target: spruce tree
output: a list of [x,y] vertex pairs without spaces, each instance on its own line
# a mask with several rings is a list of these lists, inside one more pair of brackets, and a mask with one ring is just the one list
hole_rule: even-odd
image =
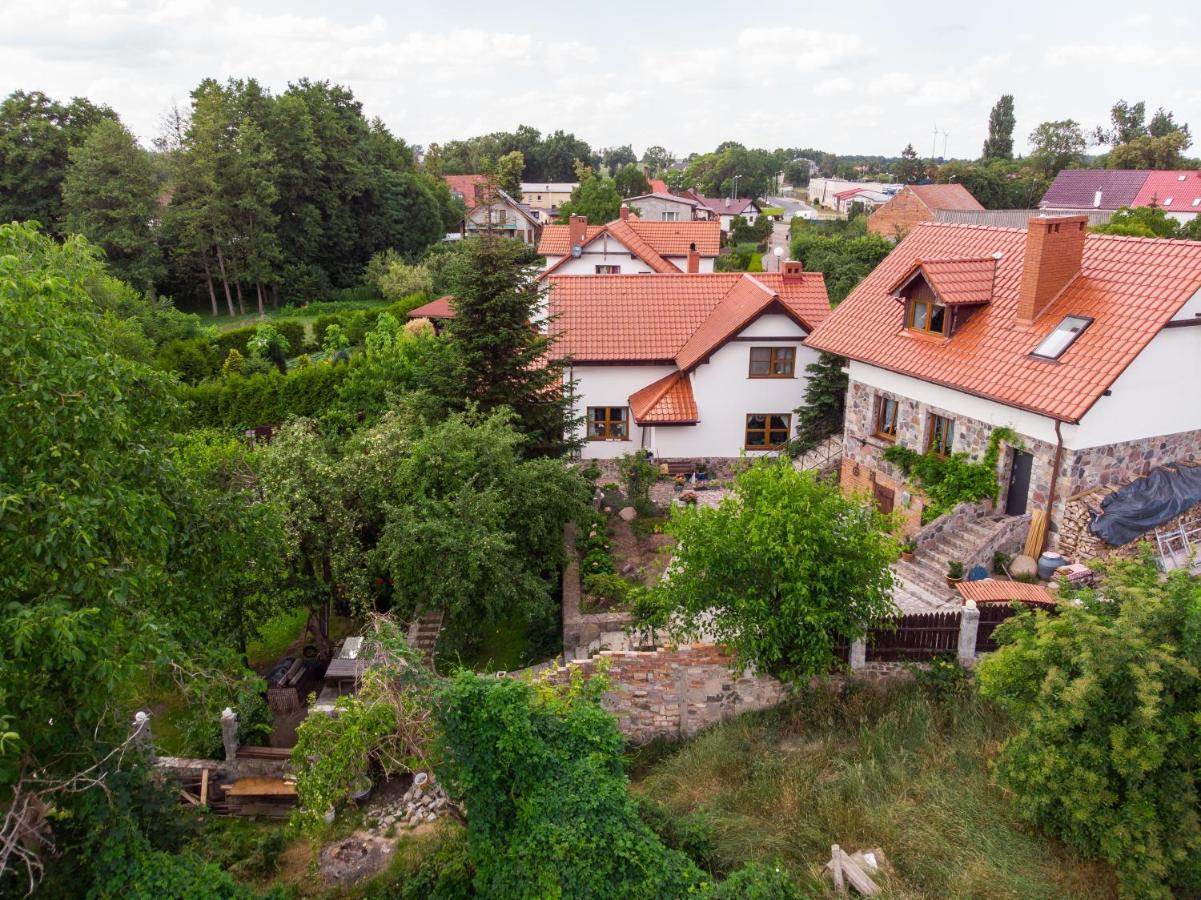
[[843,371],[846,362],[843,358],[822,352],[817,361],[806,366],[809,378],[806,386],[803,405],[795,410],[798,420],[797,433],[790,446],[792,451],[798,456],[817,447],[825,440],[843,429],[848,378]]
[[439,392],[451,407],[470,402],[485,412],[507,406],[516,414],[515,427],[527,437],[527,454],[539,456],[560,455],[576,447],[577,421],[572,408],[571,385],[564,382],[565,362],[555,357],[553,337],[537,325],[545,300],[545,293],[537,288],[535,259],[521,242],[489,234],[466,240],[447,269],[455,316],[446,330],[455,349],[452,370],[439,379]]

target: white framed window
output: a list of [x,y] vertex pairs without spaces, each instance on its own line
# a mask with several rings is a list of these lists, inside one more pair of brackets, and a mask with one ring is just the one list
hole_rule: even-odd
[[679,211],[669,211],[665,210],[662,214],[662,221],[679,221]]

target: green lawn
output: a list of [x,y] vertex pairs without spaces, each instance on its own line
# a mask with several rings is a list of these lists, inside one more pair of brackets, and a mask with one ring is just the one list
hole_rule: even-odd
[[253,668],[262,665],[272,664],[282,656],[284,652],[299,636],[305,625],[308,613],[306,609],[293,609],[267,622],[260,630],[259,639],[248,642],[247,649],[248,661]]
[[771,206],[773,207],[765,207],[761,209],[762,214],[769,216],[780,216],[784,214],[785,210],[781,207]]
[[997,714],[973,696],[934,702],[913,682],[882,687],[857,686],[841,697],[822,691],[804,691],[794,703],[771,712],[741,716],[655,758],[653,748],[634,761],[634,790],[660,803],[674,822],[709,833],[713,871],[724,872],[751,859],[778,860],[821,896],[820,872],[835,842],[850,851],[882,847],[893,871],[881,881],[888,897],[1057,898],[1106,898],[1116,896],[1115,881],[1108,867],[1074,859],[1063,847],[1019,821],[1003,793],[991,784],[987,765],[1006,729]]

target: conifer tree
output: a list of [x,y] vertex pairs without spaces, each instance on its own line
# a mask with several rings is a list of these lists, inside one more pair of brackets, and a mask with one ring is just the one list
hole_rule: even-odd
[[844,425],[846,393],[848,386],[847,376],[842,371],[846,361],[840,357],[821,352],[817,361],[806,366],[808,376],[803,405],[795,410],[798,418],[797,433],[790,446],[793,452],[799,455],[814,449],[829,437],[841,431]]

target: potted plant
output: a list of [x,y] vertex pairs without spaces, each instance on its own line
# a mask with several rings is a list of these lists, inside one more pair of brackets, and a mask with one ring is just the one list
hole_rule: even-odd
[[916,543],[912,540],[906,540],[900,544],[900,548],[901,560],[908,562],[912,562],[914,558],[916,547]]
[[948,562],[947,577],[946,575],[948,585],[952,587],[963,580],[964,572],[964,566],[962,562],[957,560],[952,560]]

